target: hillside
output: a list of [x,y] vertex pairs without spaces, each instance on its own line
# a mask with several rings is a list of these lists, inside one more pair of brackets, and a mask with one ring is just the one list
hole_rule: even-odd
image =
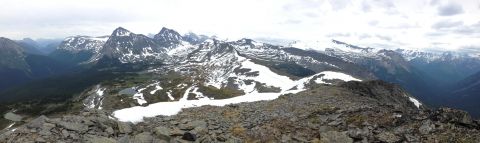
[[319,85],[309,90],[295,94],[284,95],[275,100],[227,105],[223,107],[207,106],[186,109],[176,115],[170,116],[159,116],[151,118],[145,118],[143,122],[133,123],[116,121],[108,112],[93,110],[85,110],[58,118],[50,118],[43,116],[30,121],[24,125],[12,127],[10,131],[0,137],[1,142],[26,142],[30,141],[45,142],[174,142],[298,142],[417,142],[479,142],[480,138],[478,121],[472,120],[468,114],[462,111],[445,108],[434,110],[430,110],[414,99],[410,97],[399,87],[379,81],[371,81],[369,82],[349,82],[336,85]]

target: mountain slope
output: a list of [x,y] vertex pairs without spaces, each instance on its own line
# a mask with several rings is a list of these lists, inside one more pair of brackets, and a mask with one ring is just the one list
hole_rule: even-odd
[[0,142],[26,142],[30,141],[75,142],[197,142],[340,142],[349,143],[362,141],[363,142],[474,142],[480,141],[479,126],[478,121],[472,120],[468,114],[462,111],[445,108],[434,110],[425,110],[422,106],[418,107],[412,102],[404,91],[396,86],[378,81],[369,82],[348,82],[336,86],[328,85],[320,85],[306,91],[295,94],[283,95],[277,100],[235,104],[222,107],[210,106],[205,106],[183,110],[178,115],[146,118],[144,123],[133,124],[128,122],[120,122],[111,117],[109,113],[97,110],[85,110],[67,115],[60,118],[49,118],[42,116],[23,125],[10,127],[6,133],[0,135]]
[[144,35],[139,34],[135,34],[121,27],[115,29],[108,40],[106,42],[99,54],[103,54],[94,56],[100,58],[103,56],[103,55],[113,59],[115,59],[123,63],[151,62],[161,62],[165,57],[165,49],[152,39]]
[[396,51],[402,54],[405,58],[411,65],[424,72],[428,74],[437,81],[444,85],[449,86],[463,79],[480,71],[480,58],[471,56],[467,54],[463,54],[454,52],[425,52],[413,50],[409,50],[397,49]]
[[93,60],[94,60],[94,56],[99,53],[103,46],[106,42],[108,38],[108,36],[99,37],[79,36],[72,36],[74,37],[69,37],[62,41],[55,51],[52,52],[49,56],[57,60],[66,62],[67,63],[74,65],[87,62]]
[[[395,51],[383,49],[367,48],[357,46],[336,40],[332,40],[331,43],[324,45],[315,45],[315,46],[324,48],[312,48],[315,49],[323,49],[323,51],[318,51],[324,54],[344,60],[366,69],[379,79],[389,82],[401,85],[416,97],[430,104],[438,104],[438,98],[434,96],[438,86],[436,80],[430,77],[428,73],[422,71],[413,66],[404,58],[402,54]],[[303,45],[300,43],[294,43],[297,45]],[[302,44],[307,45],[309,44]]]
[[11,87],[30,81],[34,79],[42,78],[64,72],[68,66],[62,63],[45,56],[32,54],[27,53],[25,49],[21,46],[13,41],[5,38],[0,38],[0,76],[0,90]]
[[474,116],[476,117],[480,117],[480,106],[477,101],[480,101],[480,72],[477,73],[468,77],[461,81],[456,83],[452,88],[450,92],[446,94],[448,100],[446,100],[446,101],[449,106],[457,108],[468,111]]

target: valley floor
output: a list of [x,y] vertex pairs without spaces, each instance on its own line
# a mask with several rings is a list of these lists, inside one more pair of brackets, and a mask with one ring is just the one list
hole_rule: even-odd
[[43,116],[4,134],[0,135],[0,142],[100,142],[104,143],[109,142],[346,142],[476,142],[480,142],[480,126],[478,121],[473,120],[466,112],[445,108],[432,111],[422,106],[417,107],[400,88],[380,81],[370,81],[368,82],[349,82],[338,85],[320,85],[312,89],[295,94],[288,94],[271,101],[263,101],[248,103],[233,104],[222,107],[212,106],[206,106],[184,109],[176,115],[145,118],[144,121],[136,124],[118,121],[105,112],[98,110],[86,110],[78,115],[67,115],[61,118],[48,118]]

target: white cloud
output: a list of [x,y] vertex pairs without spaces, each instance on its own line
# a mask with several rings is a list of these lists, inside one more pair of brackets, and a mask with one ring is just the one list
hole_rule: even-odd
[[[258,0],[164,0],[84,0],[80,1],[68,0],[15,0],[13,1],[2,1],[0,8],[0,36],[16,39],[20,39],[24,37],[43,38],[56,38],[74,35],[89,35],[96,36],[109,34],[118,26],[125,27],[133,32],[145,34],[156,33],[164,26],[175,29],[181,33],[190,32],[217,36],[232,39],[247,37],[253,38],[260,37],[267,39],[314,40],[336,39],[341,40],[362,46],[382,46],[386,48],[429,48],[456,49],[464,47],[479,47],[480,35],[477,24],[480,20],[480,11],[478,2],[471,0],[460,0],[456,1],[442,0],[427,0],[423,1],[415,0],[390,1],[374,0]],[[440,45],[434,43],[446,43]],[[443,8],[445,13],[441,14]]]

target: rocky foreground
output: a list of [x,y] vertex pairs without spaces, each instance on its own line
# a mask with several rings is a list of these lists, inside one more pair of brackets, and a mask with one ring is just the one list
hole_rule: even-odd
[[86,142],[91,143],[127,142],[140,143],[163,142],[323,142],[340,142],[344,143],[355,142],[480,142],[480,126],[479,121],[473,120],[466,112],[445,108],[430,110],[422,106],[418,107],[412,103],[404,91],[396,86],[379,81],[371,81],[367,82],[349,82],[334,86],[328,85],[320,85],[304,92],[293,95],[284,95],[275,100],[231,105],[223,107],[206,106],[187,109],[174,116],[164,117],[146,118],[144,122],[135,124],[116,121],[107,112],[96,110],[86,110],[74,115],[66,115],[61,118],[50,118],[42,116],[1,135],[0,142],[20,142],[24,143],[33,142]]

